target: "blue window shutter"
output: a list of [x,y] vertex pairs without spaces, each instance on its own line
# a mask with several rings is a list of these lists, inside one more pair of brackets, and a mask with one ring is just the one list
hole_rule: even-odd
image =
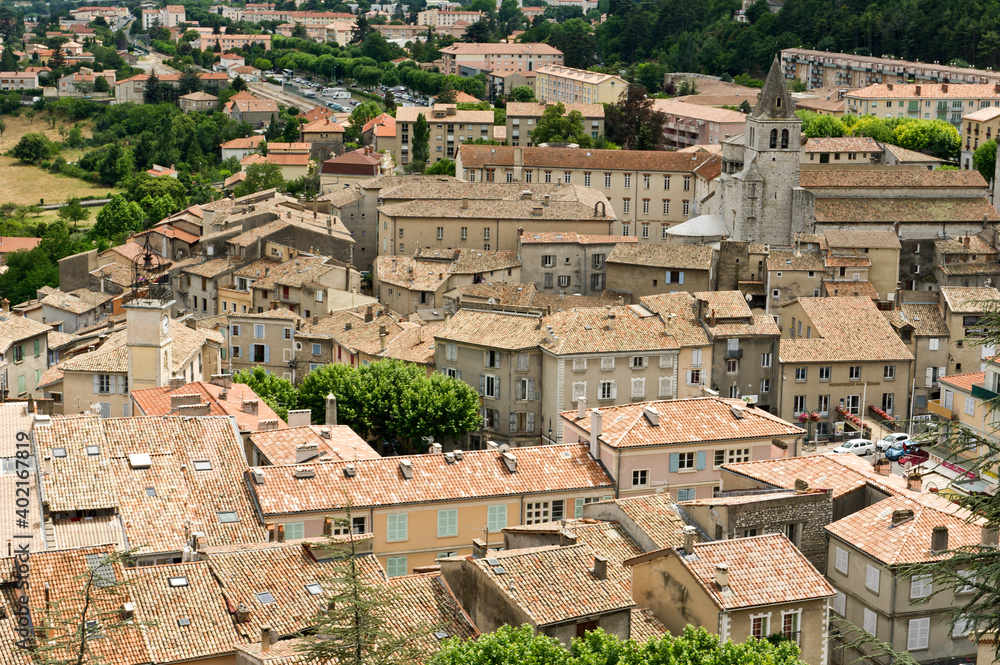
[[681,271],[679,273],[679,279],[678,283],[680,284],[684,284],[684,273],[685,272]]
[[269,363],[269,345],[264,345],[264,361],[265,363]]
[[704,470],[706,466],[706,451],[702,450],[697,452],[697,470]]
[[665,283],[667,284],[671,283],[671,271],[667,270],[666,272],[665,270]]
[[671,453],[669,459],[669,470],[672,474],[678,472],[679,468],[679,453]]

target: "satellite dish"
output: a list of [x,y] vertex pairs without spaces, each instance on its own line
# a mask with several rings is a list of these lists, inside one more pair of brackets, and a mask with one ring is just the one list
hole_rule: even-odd
[[498,448],[499,453],[504,453],[509,451],[511,447],[507,444],[501,444]]
[[745,295],[745,299],[748,303],[752,301],[752,294],[748,293],[746,294]]

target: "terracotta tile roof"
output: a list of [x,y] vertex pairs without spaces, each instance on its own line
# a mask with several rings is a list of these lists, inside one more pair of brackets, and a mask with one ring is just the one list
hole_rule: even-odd
[[[21,479],[15,474],[17,470],[11,465],[10,470],[0,476],[0,505],[6,506],[13,517],[0,521],[0,550],[5,556],[12,551],[16,553],[19,546],[27,546],[32,554],[43,549],[42,530],[42,517],[39,510],[38,491],[36,475],[30,472],[26,479]],[[17,515],[18,520],[14,518],[14,511],[23,509],[16,502],[19,496],[23,497],[26,490],[29,494],[29,503],[26,516]],[[24,517],[28,526],[17,526],[17,521]]]
[[533,283],[525,284],[516,284],[504,282],[490,282],[492,283],[462,285],[447,293],[458,292],[460,295],[460,299],[474,302],[485,301],[492,299],[498,304],[505,305],[522,306],[527,307],[531,304],[536,294],[536,288]]
[[[866,297],[874,300],[878,300],[880,295],[870,281],[862,280],[851,281],[845,280],[834,281],[832,280],[823,280],[823,286],[825,295],[835,297],[839,296],[848,297]],[[884,294],[887,298],[891,294]]]
[[75,372],[124,373],[128,371],[128,354],[126,345],[127,337],[125,331],[114,332],[101,346],[96,349],[73,357],[61,363],[57,366],[61,372],[71,371]]
[[969,113],[962,116],[962,120],[978,122],[987,122],[1000,116],[1000,108],[986,107]]
[[[39,336],[47,336],[48,332],[52,330],[50,326],[27,318],[6,313],[0,316],[0,354],[5,354],[13,344]],[[32,353],[31,349],[25,349],[25,355]]]
[[263,164],[267,163],[276,164],[280,166],[301,166],[308,165],[310,158],[308,153],[301,154],[297,153],[273,153],[269,152],[266,156],[255,154],[246,155],[240,162],[241,166],[246,166],[254,164]]
[[466,123],[487,126],[491,132],[494,121],[494,115],[492,110],[456,110],[455,115],[440,116],[436,114],[441,107],[450,106],[443,104],[435,104],[433,110],[424,107],[410,106],[402,106],[397,108],[396,123],[415,123],[420,115],[424,115],[429,124],[448,122],[449,123]]
[[439,321],[437,322],[430,322],[420,326],[406,329],[388,341],[385,350],[380,353],[381,357],[394,358],[408,362],[433,366],[435,362],[435,337],[447,322]]
[[[534,200],[489,200],[479,199],[459,200],[425,199],[386,204],[379,207],[379,212],[390,217],[402,217],[458,219],[511,219],[568,221],[578,222],[582,219],[615,219],[615,214],[602,193],[596,190],[579,191],[580,196],[589,200],[565,200],[551,199],[549,205],[544,205]],[[594,216],[594,205],[589,199],[601,200],[605,203],[604,216]]]
[[631,293],[607,289],[597,296],[587,296],[532,292],[530,305],[541,310],[555,312],[578,308],[601,308],[607,306],[619,306],[631,301]]
[[838,229],[825,231],[823,235],[825,239],[825,246],[831,248],[846,248],[901,249],[901,245],[898,237],[893,231],[859,230]]
[[521,266],[521,262],[517,251],[492,250],[494,251],[465,248],[460,250],[451,269],[451,274],[473,274],[507,269]]
[[[356,476],[346,477],[344,473],[345,462],[317,462],[310,465],[316,475],[306,478],[295,478],[295,465],[257,467],[265,482],[252,486],[264,515],[278,515],[343,509],[345,500],[350,500],[355,509],[410,503],[456,502],[481,497],[529,493],[564,492],[571,489],[607,489],[613,484],[603,469],[590,457],[586,445],[566,445],[521,448],[512,452],[517,461],[516,472],[511,474],[497,451],[465,451],[463,459],[450,465],[444,455],[426,455],[355,461]],[[404,459],[412,464],[412,478],[405,479],[398,467]]]
[[931,155],[903,148],[902,147],[886,143],[882,144],[885,151],[892,154],[899,162],[904,163],[912,162],[917,163],[943,164],[945,160],[940,159]]
[[526,197],[537,202],[544,202],[544,196],[549,194],[550,198],[564,198],[566,193],[572,191],[572,186],[558,183],[536,183],[472,182],[459,181],[449,177],[434,179],[426,177],[381,188],[379,198],[388,203],[417,199],[486,200],[496,200],[513,201]]
[[[316,444],[319,457],[315,459],[351,462],[360,459],[376,459],[380,457],[369,444],[346,425],[326,426],[309,425],[302,427],[289,428],[278,430],[255,431],[249,434],[250,441],[261,453],[271,465],[290,465],[296,463],[296,446],[303,444]],[[329,439],[324,434],[324,429],[330,433]]]
[[630,639],[640,643],[648,642],[650,639],[662,637],[669,632],[667,628],[654,615],[651,610],[637,607],[632,609],[630,627]]
[[379,282],[412,290],[437,292],[450,278],[450,265],[438,262],[420,261],[410,256],[377,256],[375,262],[375,274]]
[[256,149],[265,139],[263,135],[256,135],[256,134],[249,137],[233,139],[224,143],[219,147],[222,149],[240,150],[247,149]]
[[694,297],[706,302],[705,316],[721,319],[740,318],[750,319],[753,314],[743,294],[737,290],[725,291],[695,292]]
[[[654,110],[676,117],[685,119],[689,118],[706,122],[725,123],[744,123],[747,115],[742,112],[690,103],[673,99],[652,99],[652,106]],[[672,117],[667,122],[674,122]]]
[[[513,526],[504,528],[503,533],[546,535],[553,539],[553,544],[560,541],[561,535],[569,537],[574,545],[583,544],[595,552],[609,558],[609,565],[620,567],[623,561],[642,553],[642,549],[619,523],[612,521],[607,521],[585,518],[570,518],[562,520],[530,525]],[[530,547],[506,550],[512,553],[523,552]]]
[[985,381],[986,371],[940,377],[939,381],[958,389],[971,393],[974,384],[981,384]]
[[822,152],[826,153],[835,152],[857,152],[882,153],[882,148],[874,139],[867,137],[827,137],[823,138],[808,138],[803,151],[810,153]]
[[555,355],[572,354],[633,351],[638,352],[651,352],[680,348],[681,343],[673,334],[675,328],[683,330],[687,324],[682,321],[666,322],[657,314],[643,304],[625,306],[581,308],[556,312],[546,317],[542,323],[543,333],[550,328],[553,340],[545,343],[545,348]]
[[188,232],[177,228],[169,224],[161,224],[151,229],[152,232],[157,233],[166,237],[180,240],[189,244],[193,244],[199,241],[200,236]]
[[901,169],[889,167],[874,167],[865,169],[843,170],[825,169],[803,170],[800,174],[800,186],[807,189],[816,188],[854,188],[858,189],[901,188],[963,188],[967,187],[984,188],[988,185],[976,170],[947,170]]
[[[326,546],[325,539],[260,544],[249,547],[207,548],[209,566],[218,583],[229,606],[235,608],[241,603],[250,608],[249,621],[235,625],[236,630],[245,640],[258,641],[261,627],[269,626],[281,636],[290,635],[312,625],[312,619],[327,602],[326,593],[313,595],[304,586],[308,584],[325,583],[336,570],[332,560],[318,559],[323,554],[312,549],[313,545]],[[384,578],[381,567],[373,555],[357,557],[362,576],[370,582],[376,582]],[[274,602],[263,604],[256,594],[271,593]]]
[[[696,557],[691,559],[673,550],[674,554],[721,609],[728,610],[826,598],[835,595],[835,590],[789,540],[783,533],[694,544]],[[729,568],[729,593],[722,591],[715,582],[715,568],[716,564],[727,564]]]
[[239,266],[229,256],[212,259],[184,268],[182,272],[202,277],[213,278],[230,273]]
[[[612,448],[631,448],[657,446],[702,444],[723,441],[735,441],[797,437],[806,433],[803,429],[762,410],[746,408],[741,400],[732,400],[714,397],[654,401],[601,408],[603,423],[600,440]],[[562,418],[585,432],[590,433],[592,410],[585,411],[584,418],[578,419],[576,410],[562,412]],[[653,425],[645,414],[645,409],[653,409],[659,413],[659,425]],[[742,417],[737,417],[733,411],[734,407],[741,409]]]
[[300,131],[304,134],[319,133],[344,133],[345,129],[342,125],[334,121],[331,121],[328,117],[320,118],[300,127]]
[[992,306],[992,301],[1000,301],[1000,293],[995,287],[962,287],[942,286],[939,291],[951,311],[959,313],[983,313],[987,307]]
[[363,131],[366,132],[374,126],[383,126],[392,128],[394,131],[396,120],[396,118],[385,113],[383,113],[365,122],[363,127]]
[[0,236],[0,254],[4,254],[19,251],[28,251],[35,248],[41,242],[41,238],[27,237],[20,237]]
[[[931,534],[935,526],[947,526],[949,535],[948,548],[957,549],[981,543],[983,518],[973,518],[968,511],[942,497],[926,494],[917,500],[902,496],[894,496],[878,502],[826,526],[826,531],[832,536],[852,546],[888,566],[936,561],[949,558],[949,553],[931,553]],[[892,527],[893,510],[910,509],[915,513],[913,519]]]
[[29,651],[20,648],[17,644],[22,641],[21,635],[16,632],[17,625],[15,620],[16,610],[12,600],[8,600],[6,594],[0,594],[0,612],[7,618],[0,621],[0,665],[31,665],[35,662]]
[[39,388],[48,387],[63,380],[64,376],[61,366],[53,366],[46,370],[39,379],[37,386]]
[[29,433],[33,426],[33,417],[28,411],[26,402],[11,402],[7,403],[0,403],[0,458],[14,458],[19,449],[17,436],[19,432]]
[[[163,663],[215,657],[232,653],[235,645],[248,641],[236,631],[233,617],[227,609],[226,599],[207,562],[203,560],[198,562],[129,568],[124,571],[135,608],[136,620],[155,624],[142,631],[153,663]],[[172,586],[168,580],[184,576],[187,583],[182,586]],[[185,626],[178,623],[186,618]]]
[[614,503],[658,548],[680,547],[683,543],[683,535],[681,530],[686,524],[677,511],[674,503],[667,494],[652,494],[647,496],[619,499],[602,503]]
[[607,256],[607,263],[614,263],[676,269],[695,270],[710,270],[713,262],[714,251],[711,247],[698,245],[670,245],[669,244],[618,244]]
[[[234,383],[228,388],[199,380],[172,390],[169,386],[130,391],[130,395],[143,414],[149,416],[183,415],[182,411],[171,408],[171,396],[188,395],[195,395],[199,400],[188,404],[209,404],[209,415],[229,416],[234,417],[240,430],[253,432],[258,430],[260,421],[265,420],[276,420],[279,430],[288,427],[267,404],[246,384]],[[257,403],[257,413],[248,413],[243,410],[243,402],[254,399]]]
[[982,276],[995,275],[1000,275],[1000,265],[996,264],[964,263],[954,263],[937,266],[943,274],[951,276],[973,276],[978,275]]
[[478,169],[486,165],[513,166],[515,151],[520,150],[523,157],[523,166],[530,167],[563,166],[570,168],[591,168],[598,170],[646,171],[651,172],[690,173],[709,160],[718,158],[706,153],[683,153],[666,151],[611,150],[538,147],[487,146],[464,144],[459,149],[463,168]]
[[229,240],[228,243],[238,247],[247,247],[268,236],[288,228],[288,223],[282,219],[277,219],[244,232]]
[[440,175],[380,175],[356,184],[359,189],[375,189],[387,191],[404,184],[415,183],[458,182],[463,182],[452,176]]
[[[113,299],[112,294],[98,292],[85,288],[81,288],[67,293],[57,290],[45,296],[40,302],[51,307],[76,314],[84,314]],[[139,246],[137,243],[130,244]]]
[[[817,222],[830,223],[876,222],[898,221],[903,223],[922,222],[972,222],[981,223],[984,216],[991,222],[1000,222],[1000,214],[991,206],[986,198],[882,199],[821,199],[816,200],[814,216]],[[950,173],[956,171],[944,171]]]
[[918,336],[926,336],[949,337],[949,332],[939,304],[903,303],[898,310],[884,311],[883,313],[892,325],[897,328],[910,324],[914,330],[914,334]]
[[834,501],[867,485],[889,495],[906,494],[906,482],[902,477],[877,475],[870,462],[857,456],[828,453],[818,456],[784,458],[738,463],[729,463],[722,465],[722,469],[733,472],[774,488],[793,489],[797,479],[805,480],[811,488],[831,489]]
[[706,327],[715,337],[730,338],[756,337],[763,336],[780,336],[780,331],[772,316],[764,313],[756,313],[750,319],[743,321],[718,322],[713,326]]
[[268,99],[237,99],[235,95],[227,103],[227,107],[234,106],[241,113],[271,113],[276,115],[279,111],[278,105],[275,101]]
[[811,322],[816,336],[811,339],[797,338],[780,340],[779,352],[780,360],[786,363],[913,360],[912,355],[869,297],[832,297],[800,298],[796,300]]
[[95,515],[97,516],[57,518],[52,520],[54,542],[47,542],[47,549],[65,549],[105,544],[113,545],[117,549],[125,549],[126,541],[124,530],[118,515]]
[[804,492],[789,491],[766,494],[743,494],[718,496],[710,499],[700,499],[683,501],[678,504],[682,508],[686,506],[729,506],[753,504],[761,504],[761,509],[767,509],[766,503],[770,501],[776,501],[806,494],[827,494],[830,490],[824,489],[811,489]]
[[630,609],[635,606],[630,594],[630,577],[622,567],[607,564],[607,579],[600,579],[593,574],[595,552],[584,544],[566,547],[540,548],[525,552],[514,550],[505,553],[499,560],[500,566],[492,566],[486,558],[470,560],[499,591],[530,617],[536,626],[544,626],[587,616]]
[[823,272],[825,268],[824,260],[818,252],[778,250],[772,249],[766,259],[768,271],[804,271]]
[[520,235],[520,241],[524,244],[562,244],[560,243],[587,245],[627,243],[638,243],[638,236],[626,236],[579,234],[575,232],[569,231],[567,232],[533,232]]
[[700,347],[707,346],[711,343],[706,332],[696,317],[695,299],[690,294],[683,292],[641,297],[641,304],[650,310],[658,314],[661,320],[667,322],[665,327],[681,347]]
[[296,321],[302,318],[287,308],[279,308],[259,313],[248,312],[244,314],[234,315],[230,315],[231,318],[240,319],[270,319],[286,321]]
[[321,285],[321,279],[333,271],[344,266],[338,261],[324,257],[300,255],[296,258],[281,262],[266,257],[236,270],[233,276],[253,278],[251,289],[274,290],[278,285],[299,288],[306,284]]
[[884,98],[895,99],[978,99],[982,98],[989,99],[1000,98],[994,84],[952,84],[930,83],[925,81],[920,84],[905,84],[897,83],[890,86],[886,84],[874,84],[857,89],[847,91],[845,97],[849,99],[880,99]]
[[967,246],[964,241],[965,240],[962,236],[952,239],[935,241],[935,247],[941,253],[947,255],[957,254],[962,255],[972,254],[983,255],[995,255],[999,252],[986,241],[977,235],[967,236],[969,245]]
[[[556,105],[553,103],[535,102],[531,103],[508,102],[506,109],[508,118],[530,117],[541,118],[548,107]],[[604,118],[605,113],[603,104],[570,103],[562,102],[565,109],[564,117],[574,111],[578,111],[585,119]]]
[[305,638],[293,638],[279,641],[271,645],[268,651],[262,651],[260,642],[251,642],[247,644],[239,644],[235,646],[236,658],[251,660],[250,662],[260,662],[267,665],[292,665],[303,662],[307,656],[300,649],[305,642]]
[[[181,550],[185,542],[185,526],[205,534],[208,544],[250,543],[263,541],[265,531],[258,524],[242,479],[246,464],[239,436],[228,418],[139,417],[103,419],[90,415],[55,417],[51,427],[36,429],[38,449],[43,461],[42,483],[50,511],[57,513],[116,508],[121,517],[131,545],[147,553]],[[219,512],[235,512],[239,522],[220,523]],[[195,461],[207,460],[212,467],[206,470],[195,469]],[[149,466],[132,456],[139,454],[149,455]],[[95,454],[88,454],[87,446],[96,446]],[[61,447],[64,457],[53,452]],[[147,489],[153,488],[156,496],[150,496]]]
[[[450,591],[439,574],[417,574],[390,578],[386,581],[395,601],[387,610],[391,631],[407,634],[434,626],[435,632],[445,632],[448,637],[457,637],[464,640],[479,637],[479,632]],[[433,653],[441,648],[441,639],[430,633],[418,641],[428,652]]]
[[457,55],[505,55],[509,54],[516,55],[523,54],[544,55],[554,55],[561,56],[562,52],[555,48],[546,44],[540,43],[476,43],[458,42],[440,50],[442,54]]
[[824,261],[826,267],[871,267],[871,260],[865,256],[827,256]]

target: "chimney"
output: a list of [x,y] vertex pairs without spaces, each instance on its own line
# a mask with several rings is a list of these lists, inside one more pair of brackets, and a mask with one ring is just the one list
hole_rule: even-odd
[[10,309],[10,301],[6,298],[2,299],[4,300],[0,300],[0,308],[1,306],[4,313],[9,313]]
[[501,454],[501,458],[509,473],[516,473],[517,467],[517,461],[515,456],[508,451]]
[[802,479],[796,479],[794,483],[794,489],[795,493],[804,493],[809,491],[809,487],[808,482]]
[[170,410],[173,411],[177,410],[183,406],[194,405],[199,404],[201,400],[201,396],[197,394],[174,394],[170,396]]
[[251,399],[247,400],[242,400],[242,410],[246,413],[252,415],[257,415],[258,411],[258,399]]
[[931,543],[931,552],[935,554],[948,550],[949,536],[948,526],[939,525],[932,528]]
[[468,209],[469,207],[469,202],[468,198],[463,198],[462,201],[462,206],[461,204],[462,209]]
[[720,563],[715,565],[715,581],[720,590],[726,590],[729,586],[729,568],[727,564],[723,563]]
[[380,347],[383,352],[386,350],[388,333],[388,327],[385,325],[379,325],[379,331]]
[[473,558],[481,559],[485,557],[487,553],[487,543],[481,539],[477,538],[472,540],[473,545],[473,549],[472,554]]
[[697,530],[694,526],[689,525],[682,528],[683,540],[683,547],[685,555],[691,556],[695,554],[694,545],[695,541],[695,537]]
[[174,376],[169,381],[169,386],[170,390],[175,390],[180,388],[186,385],[186,381],[184,377],[178,377]]
[[970,236],[965,236],[963,240],[963,243],[966,248],[969,248],[971,239]]
[[326,396],[326,401],[325,424],[329,426],[337,426],[337,398],[331,393]]
[[947,93],[948,91],[948,84],[943,84],[941,87],[942,92]]
[[437,442],[432,442],[429,446],[429,454],[442,454],[442,444]]
[[887,88],[890,92],[891,91],[893,90],[893,84],[889,83],[888,85],[887,83]]
[[585,398],[581,397],[581,398],[577,400],[577,419],[582,420],[585,416],[585,408],[586,402]]
[[373,305],[369,304],[366,309],[364,319],[364,323],[368,323],[372,322],[374,318],[373,309]]
[[906,522],[914,517],[914,511],[911,509],[897,509],[892,512],[891,525],[894,527]]
[[601,555],[596,555],[594,559],[594,566],[593,573],[596,578],[602,580],[606,580],[607,576],[608,558]]
[[270,651],[272,646],[271,629],[269,626],[263,626],[260,631],[261,637],[261,652],[266,652]]
[[922,477],[919,471],[913,471],[907,475],[907,489],[916,492],[922,492]]
[[916,85],[915,88],[915,95],[919,97],[921,94],[921,85]]
[[590,445],[590,453],[595,460],[599,458],[599,445],[598,441],[602,431],[602,423],[603,413],[597,408],[593,408],[591,412]]
[[998,530],[997,526],[991,526],[985,523],[981,528],[981,547],[996,548],[998,547]]
[[245,623],[249,621],[250,617],[251,610],[247,605],[243,603],[239,603],[235,611],[237,623]]
[[550,195],[548,194],[544,194],[543,198],[543,202],[544,206],[549,206],[550,204]]
[[281,542],[285,542],[285,524],[276,524],[276,541],[280,543]]
[[660,413],[655,409],[649,406],[645,406],[643,411],[646,418],[652,427],[658,427],[660,422]]
[[135,606],[132,602],[126,602],[120,607],[121,617],[124,620],[128,620],[134,618]]
[[178,415],[183,416],[208,416],[210,413],[210,406],[207,402],[200,404],[187,405],[177,408]]
[[560,538],[559,547],[568,547],[577,544],[578,538],[576,534],[566,529],[561,529],[559,533]]
[[318,443],[304,443],[295,446],[295,464],[300,464],[319,456]]

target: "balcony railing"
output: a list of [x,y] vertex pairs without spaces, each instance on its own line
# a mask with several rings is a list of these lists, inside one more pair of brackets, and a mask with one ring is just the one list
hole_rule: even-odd
[[952,410],[942,406],[939,399],[935,400],[928,400],[928,404],[927,408],[929,412],[949,421],[952,417]]

